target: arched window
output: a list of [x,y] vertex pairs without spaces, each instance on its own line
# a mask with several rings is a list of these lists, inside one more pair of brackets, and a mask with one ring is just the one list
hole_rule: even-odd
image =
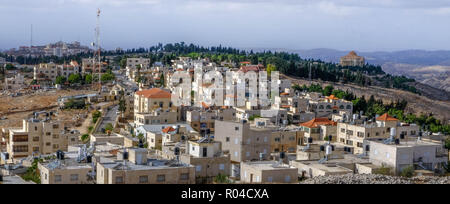
[[347,105],[347,109],[351,109],[352,108],[351,105]]
[[332,105],[327,105],[327,109],[332,109],[331,106]]
[[340,109],[344,109],[344,105],[340,105],[339,108]]
[[324,107],[325,106],[321,105],[320,104],[319,109],[324,109]]

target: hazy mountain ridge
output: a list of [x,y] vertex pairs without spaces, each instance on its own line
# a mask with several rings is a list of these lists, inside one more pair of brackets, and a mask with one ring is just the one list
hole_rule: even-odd
[[[417,81],[429,86],[450,92],[450,51],[436,51],[414,50],[403,50],[405,51],[385,52],[357,52],[357,54],[366,58],[366,62],[372,64],[381,65],[384,71],[393,75],[404,75],[408,77],[416,79]],[[350,51],[342,51],[331,49],[325,49],[302,50],[291,50],[289,51],[297,53],[303,58],[308,58],[319,59],[328,62],[332,62],[339,63],[340,57],[345,55]]]

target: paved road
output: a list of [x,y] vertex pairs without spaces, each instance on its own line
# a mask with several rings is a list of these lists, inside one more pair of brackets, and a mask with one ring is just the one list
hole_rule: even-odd
[[102,129],[105,128],[108,123],[114,124],[118,116],[117,113],[119,106],[117,105],[113,107],[106,113],[105,117],[103,117],[103,120],[98,129],[97,132],[101,132]]

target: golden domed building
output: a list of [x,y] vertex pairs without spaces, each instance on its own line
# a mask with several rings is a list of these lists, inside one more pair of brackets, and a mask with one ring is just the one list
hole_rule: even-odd
[[340,65],[343,66],[364,66],[365,62],[365,61],[364,57],[358,56],[355,51],[351,51],[350,53],[345,56],[341,57],[340,60]]

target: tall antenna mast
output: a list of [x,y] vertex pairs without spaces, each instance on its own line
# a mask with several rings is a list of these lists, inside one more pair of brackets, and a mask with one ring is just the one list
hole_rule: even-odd
[[[100,17],[101,11],[99,8],[97,11],[97,25],[95,31],[96,39],[95,46],[96,52],[94,55],[94,70],[95,70],[96,65],[95,61],[97,60],[98,66],[98,79],[99,91],[101,91],[101,64],[101,56],[100,37]],[[95,59],[96,58],[97,56],[97,59]]]

